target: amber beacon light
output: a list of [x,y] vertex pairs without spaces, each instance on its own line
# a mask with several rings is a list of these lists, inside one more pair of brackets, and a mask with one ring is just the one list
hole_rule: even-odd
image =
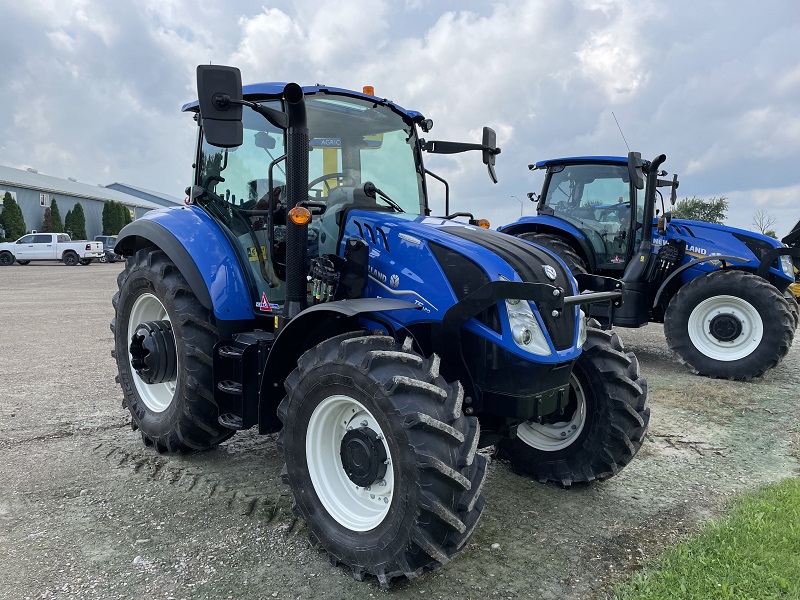
[[374,86],[369,85],[365,85],[364,87],[363,85],[363,93],[366,94],[375,96],[375,91]]

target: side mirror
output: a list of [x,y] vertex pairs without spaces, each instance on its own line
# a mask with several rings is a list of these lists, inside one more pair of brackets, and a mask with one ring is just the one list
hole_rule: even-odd
[[673,208],[676,204],[677,198],[677,189],[679,185],[678,178],[677,174],[673,174],[673,182],[670,197],[670,201]]
[[660,235],[666,235],[667,231],[667,225],[672,221],[672,216],[670,212],[665,212],[662,216],[658,218],[657,226],[657,230]]
[[489,176],[495,184],[499,181],[498,180],[494,167],[496,159],[496,155],[501,151],[496,146],[496,132],[492,129],[486,126],[483,128],[482,153],[483,163],[487,165]]
[[206,141],[212,145],[223,148],[239,147],[243,142],[242,107],[240,103],[232,103],[231,100],[240,102],[243,98],[241,76],[239,68],[213,65],[198,65],[197,70],[197,84],[201,123]]
[[640,152],[628,152],[628,171],[630,179],[633,182],[636,189],[644,189],[643,163]]

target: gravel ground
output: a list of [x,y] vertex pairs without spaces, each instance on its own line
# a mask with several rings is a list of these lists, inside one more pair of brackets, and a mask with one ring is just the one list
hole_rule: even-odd
[[381,590],[375,581],[359,583],[308,546],[305,525],[292,516],[290,494],[278,478],[282,465],[272,437],[241,432],[212,452],[164,457],[145,447],[121,407],[121,392],[114,382],[116,367],[111,357],[110,301],[121,264],[99,264],[70,268],[53,262],[0,268],[0,453],[0,598],[419,598],[606,598],[611,585],[718,513],[732,494],[800,473],[798,457],[800,350],[793,348],[785,361],[763,378],[751,383],[716,381],[691,375],[666,349],[662,326],[620,331],[628,349],[635,351],[650,385],[652,416],[649,435],[638,457],[621,474],[602,484],[565,489],[538,484],[513,474],[505,462],[492,461],[485,491],[488,506],[469,546],[451,565],[419,579]]

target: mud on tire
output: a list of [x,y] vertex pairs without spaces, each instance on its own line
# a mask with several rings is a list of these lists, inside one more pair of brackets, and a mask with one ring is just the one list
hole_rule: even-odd
[[574,483],[606,479],[614,475],[631,461],[641,447],[649,423],[650,413],[647,396],[647,383],[639,374],[638,361],[633,353],[625,353],[622,343],[617,334],[589,326],[582,352],[574,367],[571,382],[570,403],[562,421],[541,424],[531,422],[519,424],[516,438],[502,440],[499,445],[499,456],[509,460],[515,472],[532,477],[543,483],[552,481],[568,487]]
[[448,384],[439,374],[439,358],[425,359],[411,350],[410,340],[402,346],[391,337],[367,335],[357,332],[330,338],[304,354],[285,383],[287,394],[277,412],[284,425],[277,444],[285,456],[284,481],[290,485],[295,497],[294,513],[307,521],[311,543],[328,553],[331,563],[347,565],[358,580],[371,573],[385,586],[395,577],[416,577],[424,571],[440,567],[461,551],[474,531],[484,505],[481,489],[486,473],[486,458],[476,453],[479,434],[478,420],[462,414],[463,390],[460,383]]
[[786,298],[766,280],[751,273],[735,270],[719,270],[697,278],[682,287],[670,301],[665,316],[664,329],[669,346],[681,359],[698,373],[714,378],[745,380],[760,376],[779,363],[788,352],[794,336],[795,322]]
[[[183,450],[203,450],[218,444],[233,435],[234,431],[220,425],[217,420],[219,415],[212,388],[212,354],[218,335],[213,313],[203,307],[176,266],[163,251],[149,246],[127,259],[125,268],[117,278],[119,290],[111,300],[116,314],[109,327],[115,336],[114,356],[117,362],[124,399],[122,405],[131,411],[133,428],[141,430],[143,440],[160,452],[175,452]],[[140,323],[131,323],[132,308],[137,321],[169,320],[174,333],[177,356],[177,377],[172,381],[148,385],[133,369],[129,349],[134,328]]]

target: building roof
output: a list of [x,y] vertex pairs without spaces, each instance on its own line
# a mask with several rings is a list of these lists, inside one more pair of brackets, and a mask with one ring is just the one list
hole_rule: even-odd
[[115,182],[104,187],[127,193],[145,200],[150,201],[167,206],[178,205],[184,205],[183,199],[160,192],[141,187],[119,182]]
[[130,206],[152,209],[159,209],[161,205],[141,199],[135,196],[98,185],[91,185],[70,180],[0,165],[0,186],[9,186],[34,190],[56,194],[61,194],[73,197],[104,201],[114,200]]

